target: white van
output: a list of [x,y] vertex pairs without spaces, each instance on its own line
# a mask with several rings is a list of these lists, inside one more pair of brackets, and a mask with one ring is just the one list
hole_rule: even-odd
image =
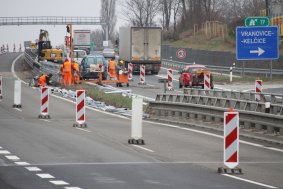
[[74,49],[73,54],[74,62],[75,60],[78,64],[82,64],[81,63],[84,57],[86,57],[87,54],[85,50],[75,50]]

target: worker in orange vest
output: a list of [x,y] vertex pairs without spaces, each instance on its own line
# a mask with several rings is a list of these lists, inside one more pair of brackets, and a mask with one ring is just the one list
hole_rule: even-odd
[[78,84],[80,79],[79,64],[77,62],[73,61],[72,64],[73,75],[74,83],[77,84]]
[[66,58],[64,63],[63,64],[63,71],[64,75],[63,84],[64,86],[68,86],[72,85],[72,67],[71,62],[67,59],[69,58]]
[[50,79],[52,76],[52,74],[47,74],[49,75],[46,74],[41,75],[38,79],[38,86],[41,87],[39,86],[44,87],[45,87],[45,86],[50,84]]
[[110,62],[109,60],[108,68],[108,72],[111,80],[112,79],[116,79],[116,61],[115,63],[114,58],[111,58]]

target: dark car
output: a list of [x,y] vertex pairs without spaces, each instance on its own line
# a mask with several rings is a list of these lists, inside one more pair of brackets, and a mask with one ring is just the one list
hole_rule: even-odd
[[115,53],[114,49],[110,48],[105,48],[102,52],[103,56],[106,58],[115,58]]
[[102,79],[104,80],[107,79],[107,66],[108,64],[106,59],[101,55],[89,55],[84,58],[83,59],[80,66],[80,70],[81,78],[84,79],[97,79],[99,78],[100,70],[100,66],[102,66],[102,71],[103,71],[102,75]]

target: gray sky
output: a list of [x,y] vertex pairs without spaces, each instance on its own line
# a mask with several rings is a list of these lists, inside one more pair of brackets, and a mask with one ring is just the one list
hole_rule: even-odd
[[[0,17],[6,17],[29,16],[81,16],[98,17],[100,16],[101,0],[49,0],[45,1],[41,0],[1,0],[0,13]],[[44,29],[49,32],[49,36],[52,46],[55,46],[64,43],[64,37],[66,34],[66,26],[54,26],[41,25],[37,26],[0,26],[0,45],[9,43],[10,52],[15,42],[17,50],[20,43],[21,43],[23,47],[23,41],[35,41],[39,35],[40,29]],[[99,26],[73,26],[73,29],[89,29],[94,30],[102,27]],[[122,20],[117,19],[117,26],[121,25]]]

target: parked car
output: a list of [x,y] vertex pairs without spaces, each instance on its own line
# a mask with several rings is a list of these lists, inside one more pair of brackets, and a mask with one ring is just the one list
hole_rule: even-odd
[[100,66],[102,66],[102,78],[103,80],[107,79],[107,69],[108,63],[106,59],[101,55],[87,55],[82,61],[80,67],[81,80],[82,79],[97,79],[99,78],[100,70]]
[[[210,73],[208,69],[205,66],[201,65],[189,65],[179,72],[180,73],[179,82],[179,88],[186,87],[191,87],[198,86],[202,88],[204,88],[204,74],[209,73]],[[212,90],[214,87],[213,82],[213,78],[211,73],[210,76],[210,85]]]
[[116,54],[114,50],[115,49],[109,48],[105,48],[102,52],[103,56],[106,58],[115,58],[115,54]]

